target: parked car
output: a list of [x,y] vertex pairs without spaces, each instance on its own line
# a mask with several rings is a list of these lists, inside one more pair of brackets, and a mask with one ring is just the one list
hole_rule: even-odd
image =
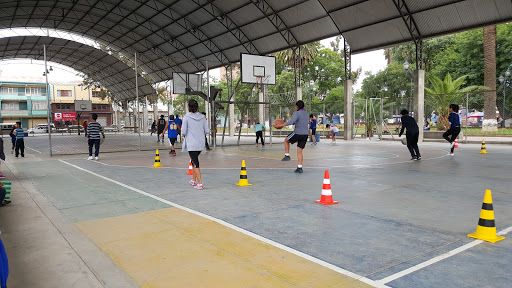
[[[26,132],[34,134],[35,133],[48,133],[48,124],[39,124],[27,130],[29,131]],[[53,131],[55,129],[55,125],[52,123],[50,125]]]

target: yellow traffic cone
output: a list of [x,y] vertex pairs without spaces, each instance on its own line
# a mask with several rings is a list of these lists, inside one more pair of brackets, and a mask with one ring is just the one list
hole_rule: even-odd
[[245,160],[243,160],[241,170],[239,183],[234,184],[240,186],[250,186],[253,184],[249,184],[248,181],[247,173],[246,169]]
[[482,141],[482,142],[480,154],[487,154],[486,148],[485,145],[485,140]]
[[505,237],[497,235],[496,231],[495,220],[493,209],[492,201],[491,190],[487,189],[484,196],[480,217],[477,228],[475,233],[468,234],[467,236],[469,237],[478,239],[494,243],[501,240],[505,239]]
[[157,149],[156,151],[155,162],[153,167],[163,167],[160,162],[159,150]]

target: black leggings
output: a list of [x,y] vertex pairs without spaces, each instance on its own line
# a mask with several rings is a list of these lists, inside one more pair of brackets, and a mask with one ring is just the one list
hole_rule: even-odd
[[263,131],[257,131],[256,134],[256,144],[258,144],[258,139],[262,138],[261,139],[262,146],[263,144],[264,146]]
[[417,133],[406,133],[407,144],[407,148],[409,149],[411,156],[412,157],[421,157],[417,143],[418,143],[419,132],[415,132]]
[[199,168],[199,160],[198,158],[201,153],[201,151],[189,151],[189,156],[190,156],[193,167],[198,168]]
[[[443,134],[443,138],[447,140],[447,141],[451,143],[455,141],[460,132],[460,127],[450,127],[450,129],[444,133]],[[454,147],[450,149],[453,154],[454,151]],[[449,137],[451,134],[451,138]]]

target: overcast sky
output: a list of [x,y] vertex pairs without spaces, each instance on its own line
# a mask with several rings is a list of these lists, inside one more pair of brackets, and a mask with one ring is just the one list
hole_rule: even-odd
[[[378,50],[352,56],[352,69],[355,70],[360,67],[362,68],[362,73],[354,87],[355,92],[356,91],[360,90],[361,85],[367,71],[375,73],[386,68],[386,61],[384,57],[383,50]],[[42,61],[33,61],[25,59],[24,60],[10,61],[0,61],[0,76],[5,77],[29,76],[32,77],[42,77],[44,70],[44,66]],[[81,78],[77,76],[78,72],[68,67],[53,63],[51,63],[53,70],[49,75],[49,81],[62,83],[67,82],[81,81]],[[219,80],[220,76],[219,69],[211,70],[211,74]],[[333,38],[330,39],[322,40],[321,44],[328,47]]]

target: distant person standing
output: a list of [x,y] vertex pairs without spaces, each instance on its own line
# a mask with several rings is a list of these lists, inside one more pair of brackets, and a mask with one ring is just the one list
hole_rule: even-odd
[[87,135],[87,128],[88,122],[86,121],[84,121],[83,126],[85,135]]
[[178,114],[176,114],[175,117],[176,122],[178,125],[178,135],[180,139],[180,142],[183,142],[182,139],[181,129],[182,125],[182,120],[180,119]]
[[12,145],[11,154],[14,154],[15,145],[16,141],[16,134],[15,136],[14,131],[16,130],[16,126],[15,124],[12,130],[11,129],[9,136],[10,134]]
[[164,115],[161,115],[160,118],[157,123],[157,141],[159,144],[161,138],[163,144],[163,139],[164,139],[163,135],[161,136],[165,131],[166,124],[166,120],[164,119]]
[[182,129],[181,131],[185,139],[182,149],[183,152],[188,152],[191,159],[193,170],[193,179],[188,182],[197,189],[203,189],[202,181],[199,163],[199,155],[205,147],[205,135],[209,134],[209,129],[205,118],[202,114],[198,112],[199,107],[197,101],[192,99],[188,103],[189,113],[184,116]]
[[[169,120],[166,125],[164,131],[167,130],[168,138],[171,149],[169,153],[173,156],[176,156],[175,148],[174,145],[177,140],[178,132],[178,126],[174,118],[174,115],[169,115]],[[163,140],[164,136],[164,132],[161,133],[161,137]]]
[[103,133],[103,128],[100,123],[96,122],[98,116],[95,112],[92,115],[92,122],[88,123],[87,131],[86,135],[89,147],[89,155],[88,160],[92,160],[93,159],[92,154],[93,145],[95,148],[95,160],[99,160],[99,154],[101,138],[100,134],[100,132],[104,139],[105,138],[104,131]]
[[450,126],[450,128],[443,134],[443,138],[450,142],[450,156],[454,156],[454,152],[455,140],[460,132],[460,119],[458,113],[459,109],[459,105],[455,104],[450,104],[449,109],[450,114],[448,119]]
[[258,123],[254,126],[254,130],[256,134],[256,147],[258,147],[258,140],[261,139],[262,147],[265,147],[265,141],[264,143],[263,133],[264,127],[260,122],[256,122]]
[[16,122],[16,128],[14,132],[15,137],[16,135],[15,152],[15,156],[17,159],[20,153],[22,158],[23,156],[24,158],[24,151],[25,147],[24,142],[24,131],[21,125],[22,125],[20,121]]
[[421,160],[421,157],[418,146],[419,130],[418,126],[414,118],[410,116],[408,110],[404,109],[401,112],[401,117],[402,127],[399,136],[400,138],[404,131],[404,129],[406,130],[407,148],[409,149],[411,156],[411,160]]
[[310,119],[310,127],[313,143],[310,145],[315,145],[317,144],[316,137],[317,120],[314,118],[313,114],[311,114],[309,115]]
[[156,121],[155,119],[152,123],[151,128],[151,133],[150,135],[151,137],[153,133],[157,132],[156,127]]
[[279,124],[274,124],[275,129],[280,129],[288,125],[295,125],[294,131],[285,138],[285,156],[281,161],[289,161],[291,160],[289,152],[290,148],[290,144],[297,143],[297,150],[298,164],[297,169],[293,172],[298,173],[303,173],[302,165],[303,163],[303,149],[304,149],[308,139],[309,129],[309,117],[308,113],[304,109],[304,102],[301,100],[297,101],[295,106],[296,110],[291,120],[285,123]]

